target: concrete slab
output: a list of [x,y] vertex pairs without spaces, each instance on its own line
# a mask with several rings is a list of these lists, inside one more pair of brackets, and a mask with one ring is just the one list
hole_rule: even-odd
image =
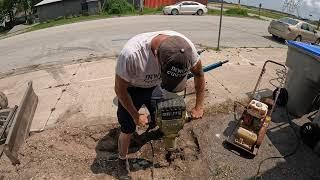
[[[36,112],[34,120],[31,127],[32,130],[40,130],[47,125],[52,126],[58,121],[64,120],[71,121],[76,121],[79,116],[85,117],[89,121],[98,118],[112,117],[114,120],[116,116],[116,111],[114,87],[114,73],[117,60],[105,58],[98,61],[87,62],[62,66],[55,66],[42,70],[0,79],[0,90],[4,91],[8,96],[10,105],[19,104],[21,98],[25,90],[27,81],[33,79],[36,93],[39,97],[39,106]],[[206,107],[218,104],[228,99],[234,99],[246,97],[248,93],[252,91],[256,82],[264,62],[269,59],[275,60],[279,62],[285,62],[286,49],[280,48],[257,48],[236,48],[234,49],[224,49],[221,51],[207,51],[200,55],[204,66],[223,60],[229,60],[230,62],[217,69],[205,74],[207,90],[205,96],[205,103]],[[191,79],[188,83],[186,103],[193,107],[195,99],[193,82]],[[273,89],[267,82],[262,84],[261,87]],[[51,108],[55,108],[53,112],[51,113]],[[267,75],[271,77],[273,74]],[[61,91],[65,88],[65,92]]]
[[60,96],[63,88],[69,84],[71,79],[73,75],[77,70],[80,65],[78,64],[74,64],[67,66],[57,66],[43,70],[30,72],[30,73],[11,76],[6,78],[0,79],[0,91],[3,91],[7,96],[9,100],[9,106],[12,107],[15,105],[19,105],[22,98],[26,90],[28,81],[32,80],[33,82],[35,92],[39,97],[39,102],[33,121],[31,125],[31,131],[37,130],[41,130],[46,124],[50,115],[51,111],[54,107],[57,102],[57,100]]
[[37,108],[31,125],[30,130],[31,131],[38,131],[42,130],[45,126],[51,113],[51,112],[55,106],[56,102],[57,104],[58,98],[61,96],[62,90],[64,88],[60,87],[58,88],[54,88],[42,90],[35,91],[38,96],[39,100]]
[[[55,107],[55,111],[51,114],[46,125],[50,127],[56,123],[62,121],[76,121],[79,114],[83,117],[86,117],[88,121],[92,120],[96,120],[96,118],[111,117],[116,117],[116,104],[114,104],[115,98],[116,96],[113,89],[114,85],[114,78],[115,60],[105,59],[103,61],[93,62],[84,63],[80,65],[77,72],[70,81],[70,85],[67,86],[61,97],[57,103]],[[77,116],[73,115],[77,114]]]
[[[113,102],[116,95],[113,90],[113,85],[111,88],[108,84],[106,80],[101,80],[101,81],[82,84],[70,85],[63,94],[61,98],[57,104],[55,110],[51,115],[48,121],[47,125],[51,126],[57,122],[63,121],[67,121],[71,122],[83,120],[83,117],[86,117],[86,121],[96,120],[96,118],[111,117],[116,117],[116,106]],[[71,117],[76,114],[82,115],[82,119],[73,118]],[[110,121],[110,123],[114,123],[114,121]]]
[[[214,63],[218,61],[229,60],[229,62],[221,67],[213,70],[208,73],[229,93],[229,95],[227,96],[222,95],[222,97],[227,97],[233,99],[241,97],[246,97],[248,93],[252,92],[262,69],[263,64],[268,60],[272,60],[281,63],[285,62],[286,53],[286,49],[277,49],[263,48],[259,49],[253,48],[235,48],[233,49],[225,49],[221,51],[207,51],[202,54],[201,58],[204,66]],[[272,91],[276,88],[270,84],[268,80],[278,77],[275,70],[280,68],[274,65],[268,65],[267,68],[266,73],[263,78],[259,87],[261,89],[267,89]],[[207,84],[209,86],[211,85]]]
[[33,81],[34,87],[35,90],[48,88],[58,86],[60,86],[69,82],[72,77],[73,73],[77,71],[79,64],[74,64],[66,66],[58,65],[53,67],[49,67],[42,70],[37,70],[37,66],[29,70],[32,71],[24,74],[21,74],[0,79],[0,90],[7,94],[13,93],[17,91],[17,89],[21,87],[21,86],[25,86],[31,79]]
[[84,63],[79,66],[79,69],[77,73],[72,80],[72,84],[76,83],[80,83],[82,84],[87,82],[91,82],[103,80],[107,80],[108,84],[113,84],[114,82],[115,81],[110,81],[110,79],[113,79],[115,74],[113,73],[115,72],[116,60],[115,58],[111,59],[105,58],[103,60],[96,62],[98,61]]

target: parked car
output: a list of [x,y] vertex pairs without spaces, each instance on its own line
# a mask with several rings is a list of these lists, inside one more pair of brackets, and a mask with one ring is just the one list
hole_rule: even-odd
[[176,15],[181,14],[196,14],[201,16],[202,15],[208,12],[208,10],[206,6],[200,3],[192,1],[183,1],[175,4],[174,5],[166,6],[163,9],[163,13],[167,15],[168,14]]
[[303,21],[291,18],[286,17],[278,20],[273,20],[270,24],[268,28],[268,32],[274,36],[288,40],[293,40],[307,42],[320,44],[320,36],[319,32],[316,31],[314,26]]

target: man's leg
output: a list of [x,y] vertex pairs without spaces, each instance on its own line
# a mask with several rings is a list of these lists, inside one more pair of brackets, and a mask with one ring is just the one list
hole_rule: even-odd
[[[129,171],[129,168],[127,158],[128,151],[130,144],[130,140],[132,135],[135,131],[136,129],[136,125],[133,119],[126,109],[122,106],[120,102],[118,102],[118,106],[117,115],[119,123],[121,126],[121,132],[119,136],[118,143],[119,163],[119,177],[123,177],[128,175]],[[128,91],[131,96],[133,103],[136,108],[136,109],[140,109],[143,104],[143,98],[139,98],[143,93],[139,92],[139,89],[133,88],[128,88]]]
[[121,179],[130,179],[129,173],[130,171],[129,164],[127,158],[128,150],[130,143],[131,134],[126,134],[121,132],[119,136],[118,143],[119,158],[118,161],[118,178]]
[[151,100],[150,100],[146,102],[145,105],[147,108],[150,114],[150,119],[149,126],[147,130],[148,131],[155,128],[157,126],[156,123],[156,102]]
[[132,134],[128,134],[121,132],[119,136],[118,143],[119,158],[122,159],[126,159],[127,156],[130,143],[130,141]]

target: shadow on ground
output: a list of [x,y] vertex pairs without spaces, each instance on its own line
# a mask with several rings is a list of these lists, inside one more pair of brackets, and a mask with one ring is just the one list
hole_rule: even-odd
[[[302,143],[299,132],[303,119],[295,119],[288,114],[285,108],[277,107],[272,116],[272,122],[267,131],[267,136],[271,142],[273,146],[277,149],[281,156],[268,157],[260,161],[260,163],[262,162],[260,171],[259,175],[263,179],[320,179],[320,168],[319,164],[320,160],[320,157],[315,154],[310,148]],[[232,151],[236,151],[241,157],[250,157],[240,150],[227,144],[224,144],[225,148]],[[232,133],[234,128],[236,125],[236,121],[230,121],[227,128],[224,132],[224,135],[228,135]],[[276,161],[276,166],[270,169],[266,170],[264,166],[269,163],[266,161]],[[252,177],[253,179],[256,177]]]
[[[266,134],[272,145],[280,154],[280,158],[276,159],[273,157],[265,157],[269,160],[264,161],[265,159],[261,160],[262,163],[259,175],[264,179],[320,179],[320,157],[307,146],[302,143],[299,132],[301,125],[306,121],[302,118],[298,118],[290,116],[286,108],[277,106],[272,115],[272,122],[269,127]],[[229,121],[227,128],[224,130],[223,135],[227,137],[233,133],[238,124],[238,120],[243,109],[234,108],[234,120]],[[244,158],[251,158],[244,151],[231,145],[225,141],[223,145],[226,149]],[[268,89],[262,89],[257,92],[261,98],[273,96],[273,90]],[[270,168],[267,161],[271,161],[275,162],[275,167]],[[245,94],[250,98],[252,95],[252,91]],[[264,153],[263,151],[259,151],[259,154]]]
[[[263,89],[261,89],[256,91],[256,95],[257,93],[261,98],[272,97],[273,93],[273,90],[271,90],[267,88]],[[247,92],[246,94],[249,98],[252,97],[253,92]]]
[[264,38],[279,44],[284,45],[285,45],[285,40],[281,38],[277,38],[272,36],[261,36]]
[[[118,153],[117,155],[118,149],[118,139],[120,132],[120,128],[118,127],[110,130],[98,143],[95,149],[96,151],[96,157],[94,161],[91,166],[91,171],[95,174],[100,174],[102,173],[117,177],[117,163]],[[131,143],[129,149],[129,153],[135,153],[140,150],[142,146],[152,140],[156,140],[160,139],[163,135],[159,130],[154,130],[156,131],[145,132],[140,135],[134,133],[131,139]],[[152,162],[142,158],[130,158],[129,161],[130,167],[130,171],[133,172],[140,170],[149,168],[152,166]],[[158,167],[156,163],[154,167]]]
[[273,115],[273,126],[268,129],[267,134],[272,143],[284,158],[285,162],[278,162],[276,167],[263,172],[261,176],[265,179],[275,179],[279,178],[294,179],[320,179],[320,157],[315,154],[309,147],[302,143],[299,132],[300,126],[304,120],[303,118],[296,119],[288,114],[285,108],[277,108]]

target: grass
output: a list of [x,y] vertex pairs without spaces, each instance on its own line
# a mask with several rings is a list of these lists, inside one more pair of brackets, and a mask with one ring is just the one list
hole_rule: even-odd
[[[241,17],[257,19],[262,20],[259,16],[250,16],[246,10],[247,9],[239,8],[231,8],[225,11],[223,11],[223,15],[225,16],[236,17]],[[209,15],[220,15],[220,10],[213,9],[209,9],[208,12]]]
[[[260,16],[262,16],[274,19],[279,19],[281,18],[290,16],[290,15],[283,13],[270,10],[265,9],[261,9]],[[236,4],[224,4],[224,9],[235,9],[240,7],[242,9],[246,9],[249,14],[254,14],[258,16],[259,16],[259,8],[246,6],[242,5],[240,6]],[[216,7],[220,7],[220,4],[214,3],[210,3],[212,4],[216,6]],[[291,17],[294,17],[292,14]]]
[[143,14],[158,14],[162,13],[162,8],[161,7],[159,8],[144,8],[143,10]]
[[[279,19],[284,17],[288,17],[288,15],[280,13],[273,12],[266,10],[261,10],[260,15],[261,16],[262,16],[274,19]],[[259,15],[259,10],[255,9],[248,9],[248,12],[252,14]]]
[[[32,28],[28,29],[28,32],[42,29],[56,26],[68,24],[85,21],[100,19],[108,18],[118,16],[116,17],[123,16],[128,16],[139,15],[139,13],[137,10],[136,12],[132,12],[119,15],[112,15],[104,13],[97,15],[84,16],[72,17],[63,18],[63,17],[57,19],[42,23],[36,25],[31,27]],[[152,8],[144,8],[142,15],[143,14],[158,14],[162,12],[163,11],[159,8],[156,9]]]
[[34,26],[32,26],[29,30],[28,28],[28,32],[37,30],[47,28],[61,25],[74,23],[84,21],[100,19],[111,17],[110,15],[106,14],[101,14],[99,15],[83,16],[75,17],[65,18],[61,18],[54,20],[38,24]]
[[237,7],[239,8],[231,8],[225,11],[225,14],[228,15],[241,16],[245,16],[245,17],[249,16],[248,13],[247,9],[241,8]]
[[0,31],[0,37],[4,35],[8,32],[10,31],[8,30],[4,30],[6,31]]

